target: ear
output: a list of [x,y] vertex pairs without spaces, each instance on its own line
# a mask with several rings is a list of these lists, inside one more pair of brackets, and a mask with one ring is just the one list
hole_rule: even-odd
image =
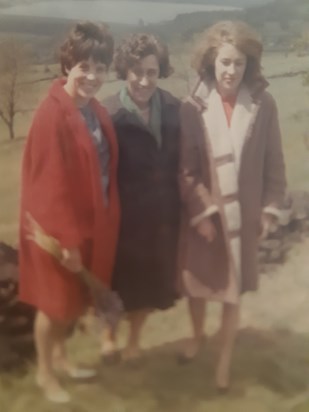
[[0,247],[0,264],[1,266],[4,262],[5,258],[5,254],[3,250],[1,248],[1,244]]
[[64,67],[64,72],[66,77],[69,75],[70,71],[71,70],[66,67]]

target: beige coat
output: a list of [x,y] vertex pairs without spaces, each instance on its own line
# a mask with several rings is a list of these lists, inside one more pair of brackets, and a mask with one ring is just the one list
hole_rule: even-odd
[[[214,158],[207,120],[207,113],[211,108],[208,100],[210,92],[209,84],[200,82],[191,96],[183,104],[181,110],[181,127],[182,131],[181,142],[180,180],[182,199],[184,204],[182,224],[180,263],[181,270],[180,285],[183,295],[208,298],[237,304],[240,293],[256,290],[258,285],[257,262],[258,237],[261,231],[261,218],[263,211],[276,214],[284,196],[286,184],[285,172],[277,110],[274,98],[264,89],[267,85],[266,81],[261,81],[248,90],[246,108],[241,108],[239,120],[239,139],[240,143],[235,155],[238,159],[238,187],[237,200],[240,206],[241,224],[239,236],[241,246],[240,253],[240,279],[235,276],[235,262],[233,261],[224,205],[227,199],[223,197],[218,177],[218,159]],[[197,233],[196,225],[204,216],[211,216],[217,228],[217,237],[211,244]],[[212,132],[216,138],[216,126],[227,120],[219,116],[208,117],[209,123],[213,123]]]

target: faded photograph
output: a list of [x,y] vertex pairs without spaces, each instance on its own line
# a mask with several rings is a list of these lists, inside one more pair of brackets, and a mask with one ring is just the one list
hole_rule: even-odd
[[309,0],[1,0],[0,9],[0,412],[48,412],[56,410],[71,412],[221,412],[226,411],[275,412],[304,412],[309,410],[309,274],[309,176],[308,172],[309,144]]

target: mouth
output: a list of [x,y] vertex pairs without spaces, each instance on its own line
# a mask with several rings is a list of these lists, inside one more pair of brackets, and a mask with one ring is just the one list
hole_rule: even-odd
[[138,88],[137,91],[142,93],[146,93],[152,90],[149,88]]
[[96,92],[97,86],[95,85],[84,84],[82,85],[81,85],[83,90],[88,93],[93,93],[95,90]]
[[150,95],[148,94],[152,93],[152,88],[139,88],[137,90],[136,88],[136,92],[139,94],[144,95]]
[[229,83],[233,83],[235,80],[235,78],[226,78],[225,81]]

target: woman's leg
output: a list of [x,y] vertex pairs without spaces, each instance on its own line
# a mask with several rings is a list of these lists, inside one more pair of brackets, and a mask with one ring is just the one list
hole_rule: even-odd
[[101,354],[105,363],[108,364],[112,364],[116,363],[119,359],[119,354],[117,348],[117,333],[118,327],[116,326],[112,328],[112,327],[108,325],[104,325],[103,330],[101,336]]
[[142,310],[138,310],[127,313],[127,317],[129,322],[129,335],[128,339],[127,344],[123,352],[122,357],[125,360],[133,359],[138,357],[140,353],[140,347],[139,347],[141,332],[146,320],[148,316],[151,311],[150,309],[144,309]]
[[36,316],[34,328],[35,342],[37,353],[38,368],[37,373],[37,382],[43,389],[48,399],[52,401],[61,403],[68,402],[70,398],[68,393],[62,389],[54,373],[53,366],[53,353],[59,334],[59,325],[51,319],[44,313],[42,311],[38,311]]
[[225,304],[223,305],[222,320],[220,334],[220,349],[219,360],[217,365],[216,374],[216,384],[219,389],[226,389],[229,387],[230,375],[230,369],[231,363],[235,340],[237,333],[238,326],[239,322],[239,305]]
[[116,340],[117,342],[117,328],[112,328],[108,325],[104,325],[103,331],[102,334],[102,341],[101,350],[103,355],[113,353],[116,349],[117,345]]
[[87,379],[95,377],[97,374],[96,370],[92,368],[80,367],[76,366],[72,363],[68,357],[66,349],[66,340],[69,336],[69,333],[71,325],[61,328],[59,328],[53,352],[53,364],[54,368],[64,371],[69,377],[77,379]]
[[72,324],[66,324],[64,325],[59,325],[55,333],[55,342],[53,350],[53,365],[54,369],[62,370],[68,372],[72,366],[68,358],[66,347],[66,341],[69,335],[69,332],[71,329]]
[[192,328],[192,339],[189,340],[186,345],[183,354],[183,356],[189,360],[194,358],[199,351],[202,340],[204,333],[204,324],[206,312],[206,300],[201,298],[188,298],[188,305],[190,316]]

